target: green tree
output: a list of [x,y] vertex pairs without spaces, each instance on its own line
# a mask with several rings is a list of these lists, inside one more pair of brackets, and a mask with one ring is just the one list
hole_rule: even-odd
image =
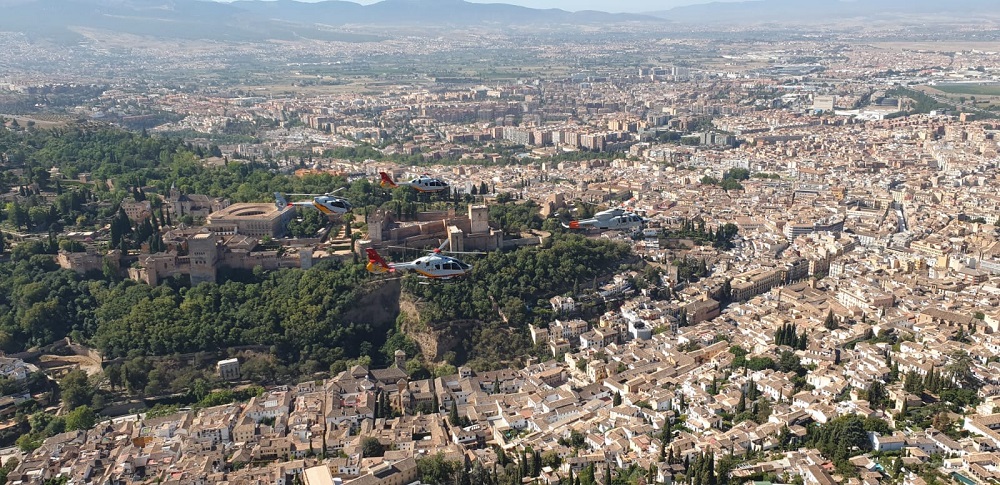
[[762,356],[753,357],[747,361],[747,368],[754,371],[758,371],[766,369],[772,369],[776,368],[775,362],[771,358]]
[[383,446],[377,438],[371,437],[366,437],[362,439],[361,445],[362,455],[364,457],[379,457],[383,456],[385,451]]
[[946,370],[961,387],[966,388],[978,389],[981,385],[972,373],[972,360],[970,355],[964,350],[959,350],[950,355],[951,359]]
[[824,322],[824,327],[830,330],[835,330],[839,328],[835,318],[832,309],[828,313]]
[[431,456],[418,459],[417,464],[418,473],[421,481],[433,485],[447,485],[451,483],[460,467],[458,463],[447,460],[442,452]]
[[547,450],[541,454],[541,460],[542,466],[546,467],[550,467],[556,469],[560,466],[562,462],[561,458],[558,453],[554,450]]
[[452,399],[451,404],[449,410],[449,424],[454,427],[460,426],[460,417],[458,413],[457,404],[455,399]]
[[19,229],[27,226],[30,220],[27,209],[24,208],[21,204],[16,201],[9,203],[7,203],[6,210],[8,220],[15,228]]
[[870,384],[867,390],[867,400],[874,406],[879,409],[884,409],[886,401],[888,397],[883,382],[875,380]]
[[75,409],[66,415],[65,422],[66,428],[69,430],[88,430],[93,427],[96,422],[96,415],[92,409],[88,406],[84,405]]
[[792,352],[785,350],[780,353],[777,365],[779,370],[783,372],[798,372],[802,370],[800,358]]
[[10,457],[7,461],[0,469],[0,484],[7,483],[7,477],[9,473],[16,469],[19,464],[19,460],[15,457]]
[[76,409],[84,405],[88,405],[92,402],[95,390],[89,381],[87,374],[83,371],[78,369],[69,372],[61,380],[59,385],[62,402],[65,409]]

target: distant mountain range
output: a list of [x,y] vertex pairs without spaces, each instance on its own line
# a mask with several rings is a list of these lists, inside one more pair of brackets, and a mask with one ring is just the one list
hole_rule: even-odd
[[233,6],[258,15],[277,20],[335,25],[342,24],[365,24],[455,26],[479,24],[509,25],[518,24],[590,24],[610,22],[643,21],[659,21],[654,17],[637,14],[613,14],[595,11],[570,12],[558,9],[538,9],[499,3],[472,3],[462,0],[386,0],[366,6],[346,1],[332,0],[310,3],[287,0],[266,1],[256,0],[234,1]]
[[366,6],[347,1],[332,0],[310,3],[287,0],[266,1],[244,0],[229,3],[195,0],[0,0],[0,31],[13,31],[48,37],[75,38],[74,29],[99,29],[122,33],[162,38],[246,41],[271,39],[368,40],[380,38],[376,28],[371,35],[357,35],[334,32],[329,27],[349,25],[452,27],[487,25],[500,27],[508,25],[576,25],[642,21],[662,23],[662,18],[636,14],[615,14],[593,11],[570,12],[557,9],[536,9],[499,3],[488,4],[472,3],[461,0],[386,0]]
[[890,20],[908,17],[933,15],[940,19],[981,19],[985,17],[1000,17],[997,0],[753,0],[730,3],[718,2],[680,7],[662,11],[650,12],[649,14],[676,22],[706,24],[750,24],[763,23],[808,24],[812,25],[854,19],[859,21]]
[[[795,25],[813,25],[852,19],[858,22],[898,19],[916,15],[948,19],[979,19],[1000,15],[995,0],[760,0],[730,3],[712,3],[682,7],[646,14],[616,14],[594,11],[570,12],[558,9],[536,9],[500,3],[472,3],[462,0],[386,0],[365,6],[350,1],[332,0],[309,3],[291,0],[240,0],[230,3],[201,0],[0,0],[0,31],[24,32],[29,35],[73,41],[79,40],[79,29],[92,29],[166,39],[204,39],[216,41],[247,41],[308,39],[357,41],[376,40],[386,36],[387,27],[493,27],[542,25],[567,27],[629,22],[644,22],[656,24],[748,24],[765,23]],[[334,28],[345,25],[373,26],[364,34],[345,33]]]

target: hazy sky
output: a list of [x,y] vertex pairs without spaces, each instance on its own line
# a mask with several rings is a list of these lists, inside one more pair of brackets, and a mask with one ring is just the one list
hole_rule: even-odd
[[[535,8],[558,8],[571,11],[586,10],[598,10],[610,12],[643,12],[668,9],[677,6],[706,3],[720,0],[467,0],[478,3],[506,3]],[[358,3],[367,4],[374,3],[379,0],[350,0]],[[733,0],[721,0],[725,1],[735,1]]]

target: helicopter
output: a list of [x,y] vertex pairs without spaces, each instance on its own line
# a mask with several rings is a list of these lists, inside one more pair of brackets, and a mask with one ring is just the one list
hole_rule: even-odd
[[573,220],[568,224],[563,224],[563,227],[570,229],[583,229],[587,227],[593,227],[602,230],[625,230],[630,229],[634,230],[641,229],[649,220],[623,207],[617,207],[596,213],[593,218],[581,220]]
[[387,172],[380,172],[380,184],[382,187],[395,188],[401,186],[408,186],[412,187],[419,192],[426,192],[431,193],[445,191],[449,189],[449,184],[441,179],[424,174],[408,182],[403,182],[395,183]]
[[323,214],[330,216],[340,216],[352,210],[352,206],[348,200],[334,195],[344,189],[342,188],[329,193],[323,194],[286,194],[290,196],[310,196],[314,198],[310,201],[290,202],[286,200],[285,196],[279,193],[275,192],[275,203],[279,210],[283,210],[286,207],[296,206],[305,207],[313,207]]
[[[369,272],[378,274],[400,270],[410,270],[417,273],[422,278],[445,280],[464,276],[471,272],[472,266],[457,259],[442,254],[442,249],[451,242],[447,239],[443,244],[426,255],[409,262],[389,263],[373,248],[365,249],[368,260],[366,268]],[[483,253],[463,253],[461,254],[481,254]]]

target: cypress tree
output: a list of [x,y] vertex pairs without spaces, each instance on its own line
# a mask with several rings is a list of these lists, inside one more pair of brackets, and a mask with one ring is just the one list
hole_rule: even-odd
[[838,328],[838,326],[833,313],[830,309],[824,323],[824,327],[830,330],[834,330]]
[[449,412],[449,423],[453,426],[459,426],[459,417],[457,409],[457,405],[455,399],[452,399],[451,406]]
[[715,463],[714,452],[709,452],[706,469],[706,473],[707,477],[706,483],[709,485],[717,485],[717,479],[715,475]]
[[459,485],[471,485],[471,480],[468,465],[469,464],[465,463],[460,470],[459,481]]

